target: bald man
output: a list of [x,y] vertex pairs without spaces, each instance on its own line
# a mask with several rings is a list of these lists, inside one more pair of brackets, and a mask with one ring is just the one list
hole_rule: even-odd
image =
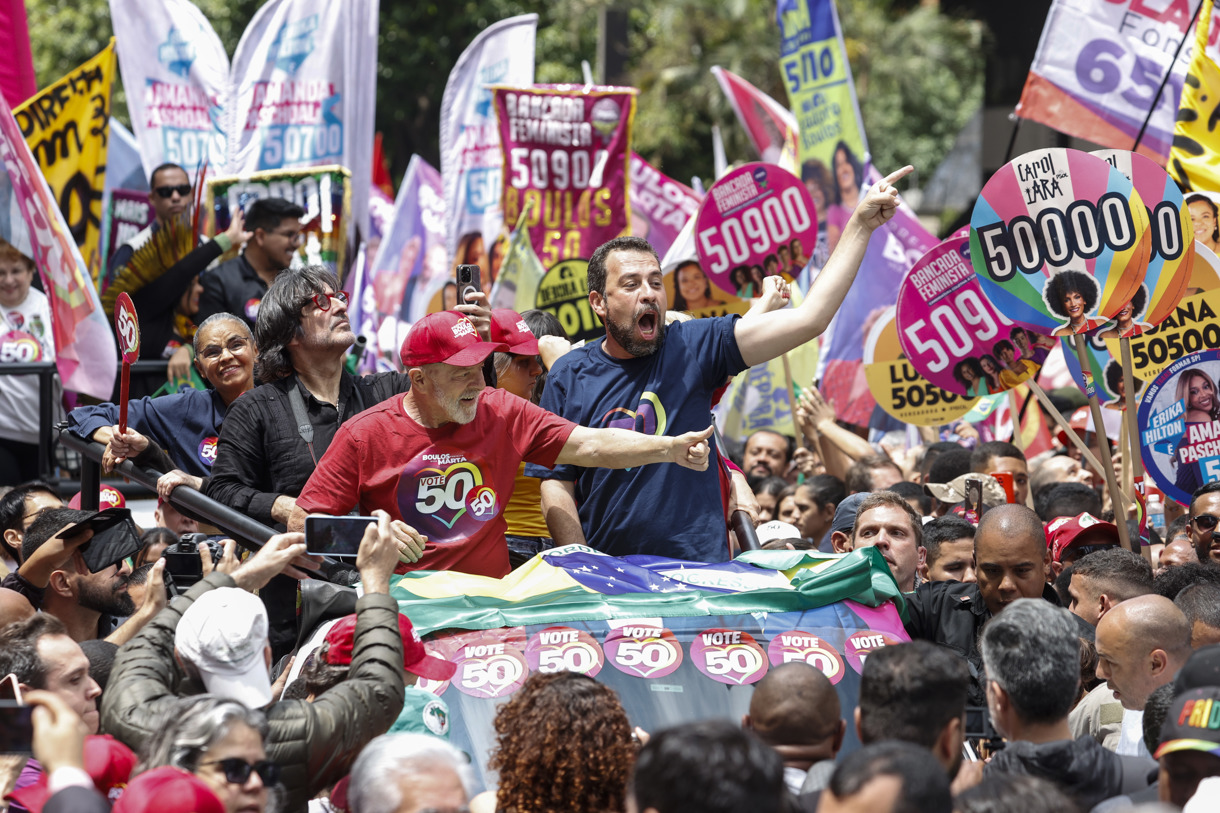
[[1155,575],[1159,576],[1171,568],[1185,564],[1199,562],[1197,552],[1188,530],[1184,529],[1166,543],[1160,554]]
[[834,770],[835,757],[842,745],[847,723],[841,719],[840,701],[833,686],[821,671],[803,662],[792,662],[773,669],[755,686],[748,713],[742,717],[742,727],[753,731],[762,741],[776,750],[783,759],[785,784],[792,793],[810,792],[824,788]]
[[1050,559],[1041,522],[1035,512],[1023,505],[1007,504],[990,509],[983,516],[974,538],[977,583],[937,582],[923,585],[907,597],[909,618],[906,629],[911,638],[928,640],[947,647],[967,659],[973,667],[968,704],[975,706],[986,705],[982,682],[982,660],[977,645],[979,634],[986,622],[1019,598],[1042,598],[1060,607],[1058,595],[1046,581]]
[[24,620],[35,613],[35,609],[21,593],[5,588],[0,588],[0,628],[12,623]]

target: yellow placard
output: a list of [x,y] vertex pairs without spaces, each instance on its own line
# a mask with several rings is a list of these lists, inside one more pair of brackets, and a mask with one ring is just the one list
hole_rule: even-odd
[[904,356],[899,343],[894,308],[889,308],[876,322],[866,341],[864,356],[864,370],[867,383],[874,398],[884,411],[898,420],[915,425],[929,426],[948,424],[967,414],[979,400],[943,390],[922,376]]
[[96,283],[101,266],[100,249],[102,202],[107,156],[111,87],[115,69],[114,39],[97,55],[13,110],[13,115],[59,206],[71,233]]

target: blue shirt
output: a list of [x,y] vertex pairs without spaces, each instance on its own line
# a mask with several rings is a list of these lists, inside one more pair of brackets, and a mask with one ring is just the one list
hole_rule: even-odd
[[[189,389],[179,393],[152,398],[130,399],[128,407],[128,426],[147,437],[167,452],[174,465],[193,476],[208,477],[215,459],[218,435],[227,409],[219,395],[213,390],[206,391]],[[69,431],[87,440],[98,428],[117,425],[119,417],[119,407],[111,402],[74,409],[68,416]]]
[[[607,355],[600,340],[563,356],[550,371],[540,406],[581,425],[596,428],[614,427],[667,436],[706,429],[711,423],[711,401],[714,391],[745,367],[734,334],[736,315],[671,324],[661,348],[651,356],[621,360]],[[705,562],[728,560],[727,531],[718,477],[719,462],[713,445],[708,469],[700,473],[669,462],[623,470],[559,466],[552,470],[531,464],[526,467],[527,476],[574,481],[576,501],[586,541],[591,547],[613,556],[648,554]]]

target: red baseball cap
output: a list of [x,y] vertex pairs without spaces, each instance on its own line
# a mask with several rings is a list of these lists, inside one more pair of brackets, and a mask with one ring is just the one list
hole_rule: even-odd
[[1048,546],[1051,550],[1053,560],[1059,563],[1068,548],[1085,541],[1083,537],[1087,535],[1097,539],[1096,545],[1111,543],[1115,546],[1121,545],[1117,525],[1100,520],[1086,512],[1076,517],[1058,517],[1046,525],[1045,532]]
[[[84,768],[92,779],[97,790],[111,801],[125,788],[138,759],[132,750],[109,735],[93,735],[87,737],[84,746]],[[35,813],[40,813],[51,794],[48,785],[49,777],[44,771],[35,783],[12,792],[7,798]]]
[[491,313],[491,324],[490,331],[493,342],[502,342],[508,346],[508,352],[519,355],[537,355],[539,351],[538,341],[520,314],[510,309],[494,309]]
[[[432,680],[442,681],[449,680],[456,671],[457,665],[445,659],[431,655],[424,646],[408,617],[399,612],[398,619],[404,650],[404,668],[413,674]],[[328,664],[343,666],[351,664],[357,615],[351,614],[340,619],[328,631],[324,640],[328,646],[323,657]]]
[[[108,508],[121,508],[125,507],[125,499],[122,493],[113,487],[103,485],[99,491],[99,510],[104,510]],[[80,509],[82,492],[78,491],[69,502],[68,507],[75,509]]]
[[506,344],[482,341],[473,323],[464,315],[450,310],[427,315],[414,324],[408,333],[401,347],[401,360],[408,369],[434,363],[444,363],[462,367],[480,364],[494,351],[508,352]]
[[147,771],[133,778],[112,809],[112,813],[226,813],[226,807],[209,787],[194,775],[177,767],[166,766]]

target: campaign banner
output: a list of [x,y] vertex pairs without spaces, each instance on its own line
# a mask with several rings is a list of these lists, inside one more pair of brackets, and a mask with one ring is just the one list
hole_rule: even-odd
[[659,256],[664,257],[676,240],[685,225],[697,212],[701,197],[684,184],[666,176],[633,151],[630,162],[630,175],[629,196],[631,207],[631,235],[647,239]]
[[[114,249],[130,240],[153,223],[155,213],[148,199],[148,193],[124,189],[114,189],[110,194],[107,220],[108,230],[104,244],[109,249]],[[104,292],[112,279],[104,269],[100,289]]]
[[781,166],[791,171],[796,167],[796,141],[799,130],[795,116],[774,99],[741,77],[717,65],[710,69],[730,103],[740,123],[745,130],[763,162]]
[[116,65],[113,38],[103,51],[13,110],[13,114],[48,184],[73,237],[96,283],[101,267],[101,240],[102,196],[106,176],[111,86]]
[[1033,151],[1011,161],[989,178],[975,205],[971,218],[970,256],[982,289],[996,308],[1020,326],[1037,333],[1060,337],[1093,331],[1117,315],[1142,284],[1152,251],[1148,211],[1129,178],[1101,158],[1073,149],[1053,148]]
[[744,299],[761,296],[764,277],[778,275],[791,282],[800,274],[816,244],[817,216],[810,194],[795,176],[773,164],[750,163],[737,168],[718,180],[710,189],[696,216],[695,239],[702,268],[713,285],[718,289]]
[[502,265],[489,294],[491,308],[508,308],[521,313],[536,307],[538,289],[546,274],[531,245],[526,230],[517,227],[510,234]]
[[895,308],[889,308],[873,326],[865,347],[864,372],[875,401],[885,412],[898,420],[915,425],[928,426],[949,424],[970,412],[977,402],[978,397],[967,397],[943,389],[922,376],[905,354],[900,343]]
[[[852,79],[833,0],[782,0],[776,10],[781,33],[780,67],[799,129],[798,150],[799,175],[814,200],[819,222],[818,245],[799,284],[805,292],[837,244],[840,236],[866,185],[883,177],[866,163],[868,153]],[[862,369],[863,350],[869,329],[884,310],[894,304],[900,281],[910,266],[939,241],[922,227],[913,211],[904,204],[889,222],[874,233],[856,280],[822,338],[820,378],[823,392],[839,406],[839,417],[857,425],[867,425],[875,405]]]
[[[547,551],[500,581],[454,573],[424,573],[396,579],[391,592],[424,639],[425,648],[458,664],[450,681],[419,680],[419,687],[441,696],[450,707],[452,744],[470,754],[477,772],[495,740],[491,725],[496,705],[513,696],[533,674],[568,670],[592,676],[616,691],[633,722],[652,732],[688,720],[690,707],[713,708],[735,716],[747,712],[752,686],[774,668],[790,662],[805,662],[823,672],[842,698],[844,714],[850,717],[864,664],[871,651],[908,641],[896,604],[902,601],[879,551],[867,549],[843,557],[795,551],[759,551],[741,555],[733,562],[711,565],[648,556],[610,557],[579,545]],[[849,724],[845,747],[857,747]]]
[[1193,493],[1201,485],[1220,479],[1220,398],[1217,394],[1217,383],[1220,379],[1220,349],[1185,355],[1160,372],[1149,384],[1140,403],[1138,414],[1143,459],[1147,472],[1166,496],[1188,507]]
[[493,88],[504,170],[502,204],[504,221],[516,223],[524,211],[524,227],[544,268],[550,270],[565,260],[588,260],[595,249],[608,240],[627,232],[630,224],[629,169],[631,134],[637,91],[633,88],[556,85],[521,88],[498,86]]
[[350,175],[344,167],[331,166],[316,168],[259,172],[246,176],[214,178],[206,182],[205,207],[213,221],[212,233],[221,233],[229,227],[233,211],[246,208],[256,200],[272,197],[289,200],[304,208],[307,213],[301,217],[303,242],[297,252],[302,263],[310,265],[324,265],[343,282],[347,259],[348,232],[351,220],[350,205]]
[[255,172],[332,165],[344,166],[356,182],[351,184],[351,211],[358,234],[367,235],[368,190],[372,173],[379,0],[272,0],[261,7],[244,32],[233,57],[226,105],[228,150],[223,172],[230,175],[245,175]]
[[500,147],[500,134],[492,104],[491,85],[527,87],[534,83],[537,14],[525,14],[499,21],[487,27],[468,45],[450,72],[441,101],[440,130],[441,174],[443,178],[448,259],[457,256],[459,243],[477,240],[485,246],[490,246],[502,231],[504,219],[501,209],[503,159]]
[[19,100],[28,98],[36,92],[37,87],[24,0],[0,0],[0,53],[6,54],[6,59],[0,61],[0,92],[8,98]]
[[356,334],[367,337],[366,356],[397,358],[399,347],[397,326],[415,323],[430,311],[439,310],[441,289],[449,278],[444,243],[445,218],[440,173],[419,156],[414,154],[410,161],[375,256],[366,259],[361,288],[352,292],[349,316]]
[[1215,190],[1220,184],[1220,162],[1215,155],[1219,145],[1215,131],[1214,100],[1220,91],[1220,67],[1215,50],[1209,46],[1215,44],[1220,28],[1217,28],[1212,0],[1204,0],[1199,12],[1200,19],[1194,34],[1194,48],[1175,121],[1174,136],[1169,158],[1169,167],[1176,181],[1185,190]]
[[88,270],[57,203],[28,146],[5,98],[0,94],[0,188],[0,236],[35,261],[50,305],[57,368],[65,390],[86,394],[101,399],[108,399],[113,391],[117,359],[116,344]]
[[[1105,146],[1131,150],[1146,119],[1147,123],[1138,150],[1164,165],[1174,136],[1174,122],[1194,47],[1190,32],[1201,0],[1175,0],[1166,3],[1147,0],[1054,0],[1015,114],[1033,120],[1065,133]],[[1169,76],[1159,98],[1155,97],[1168,72]]]
[[971,264],[968,238],[961,234],[946,240],[924,255],[903,279],[897,299],[897,333],[904,355],[921,375],[942,389],[972,398],[1004,392],[1037,376],[1055,340],[1026,331],[998,312],[982,292]]
[[229,59],[209,21],[190,0],[110,0],[111,15],[133,132],[138,139],[146,173],[163,163],[178,163],[193,179],[201,165],[207,162],[214,172],[224,167],[227,155],[226,131],[223,119],[229,78]]

